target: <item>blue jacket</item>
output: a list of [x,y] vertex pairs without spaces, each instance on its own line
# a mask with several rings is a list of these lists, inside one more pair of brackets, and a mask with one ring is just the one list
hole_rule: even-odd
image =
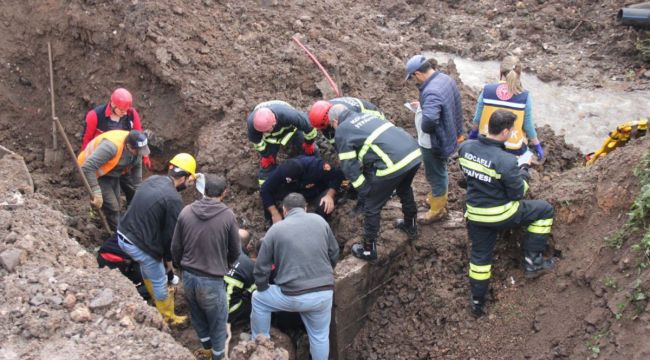
[[461,97],[457,87],[455,81],[445,74],[437,70],[433,75],[426,80],[419,88],[420,94],[419,100],[422,111],[422,130],[431,135],[431,150],[435,156],[442,158],[447,158],[457,149],[457,137],[463,133],[463,118],[461,101]]

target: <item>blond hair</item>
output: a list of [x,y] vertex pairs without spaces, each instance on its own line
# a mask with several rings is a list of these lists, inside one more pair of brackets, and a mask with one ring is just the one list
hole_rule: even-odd
[[500,73],[501,79],[505,79],[508,87],[508,91],[513,95],[517,95],[523,92],[524,90],[523,86],[520,79],[522,68],[519,58],[515,56],[507,56],[502,60],[500,67]]

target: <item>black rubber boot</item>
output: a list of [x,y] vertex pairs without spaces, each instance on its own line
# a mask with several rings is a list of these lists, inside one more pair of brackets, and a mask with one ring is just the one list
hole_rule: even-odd
[[374,241],[370,242],[364,240],[364,243],[357,243],[353,245],[351,250],[353,255],[358,258],[364,260],[369,261],[373,261],[377,259],[376,243]]
[[484,298],[476,297],[472,297],[470,301],[470,311],[472,316],[476,318],[478,318],[484,315],[485,314],[484,310],[485,300]]
[[527,252],[526,251],[523,264],[524,268],[525,278],[532,279],[542,275],[554,268],[555,264],[555,258],[544,259],[542,252],[535,253]]
[[409,240],[413,240],[417,239],[418,235],[417,223],[415,218],[411,219],[412,220],[397,219],[394,224],[396,228],[402,231],[407,234]]

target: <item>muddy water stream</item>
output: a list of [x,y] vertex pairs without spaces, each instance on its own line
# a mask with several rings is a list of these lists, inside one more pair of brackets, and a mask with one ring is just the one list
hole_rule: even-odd
[[[594,151],[599,148],[609,132],[621,123],[630,120],[636,120],[650,116],[650,91],[624,91],[619,89],[609,88],[588,89],[542,82],[534,75],[523,73],[522,82],[525,88],[530,91],[532,97],[533,113],[533,119],[537,126],[549,125],[558,133],[566,136],[567,142],[580,148],[582,152],[586,153]],[[426,53],[426,56],[435,58],[440,63],[446,63],[448,59],[453,58],[463,83],[476,90],[477,96],[485,84],[498,81],[499,63],[494,61],[480,62],[470,60],[444,53]],[[463,104],[474,108],[477,104]]]

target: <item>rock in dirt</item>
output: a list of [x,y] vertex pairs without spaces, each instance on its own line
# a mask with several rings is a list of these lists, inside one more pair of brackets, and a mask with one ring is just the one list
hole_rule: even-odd
[[584,319],[587,324],[595,326],[599,325],[602,322],[607,318],[608,314],[608,313],[607,309],[600,307],[602,308],[594,308]]
[[86,322],[91,320],[91,315],[90,311],[87,307],[83,306],[79,306],[73,310],[70,314],[71,319],[76,322]]
[[230,360],[247,360],[251,359],[262,360],[289,360],[289,355],[287,350],[280,348],[276,348],[274,343],[269,338],[259,335],[255,341],[243,341],[236,345],[233,349],[230,356]]
[[64,299],[63,302],[63,306],[68,309],[72,309],[76,304],[77,300],[75,295],[73,294],[67,294]]
[[156,48],[155,55],[157,59],[162,65],[166,65],[171,59],[171,56],[168,51],[164,48],[161,47],[157,49]]
[[109,288],[105,288],[89,303],[89,308],[93,310],[109,306],[113,301],[114,296],[113,290]]
[[0,253],[0,262],[5,269],[10,272],[13,272],[16,267],[20,264],[24,255],[24,251],[19,249],[9,249]]

